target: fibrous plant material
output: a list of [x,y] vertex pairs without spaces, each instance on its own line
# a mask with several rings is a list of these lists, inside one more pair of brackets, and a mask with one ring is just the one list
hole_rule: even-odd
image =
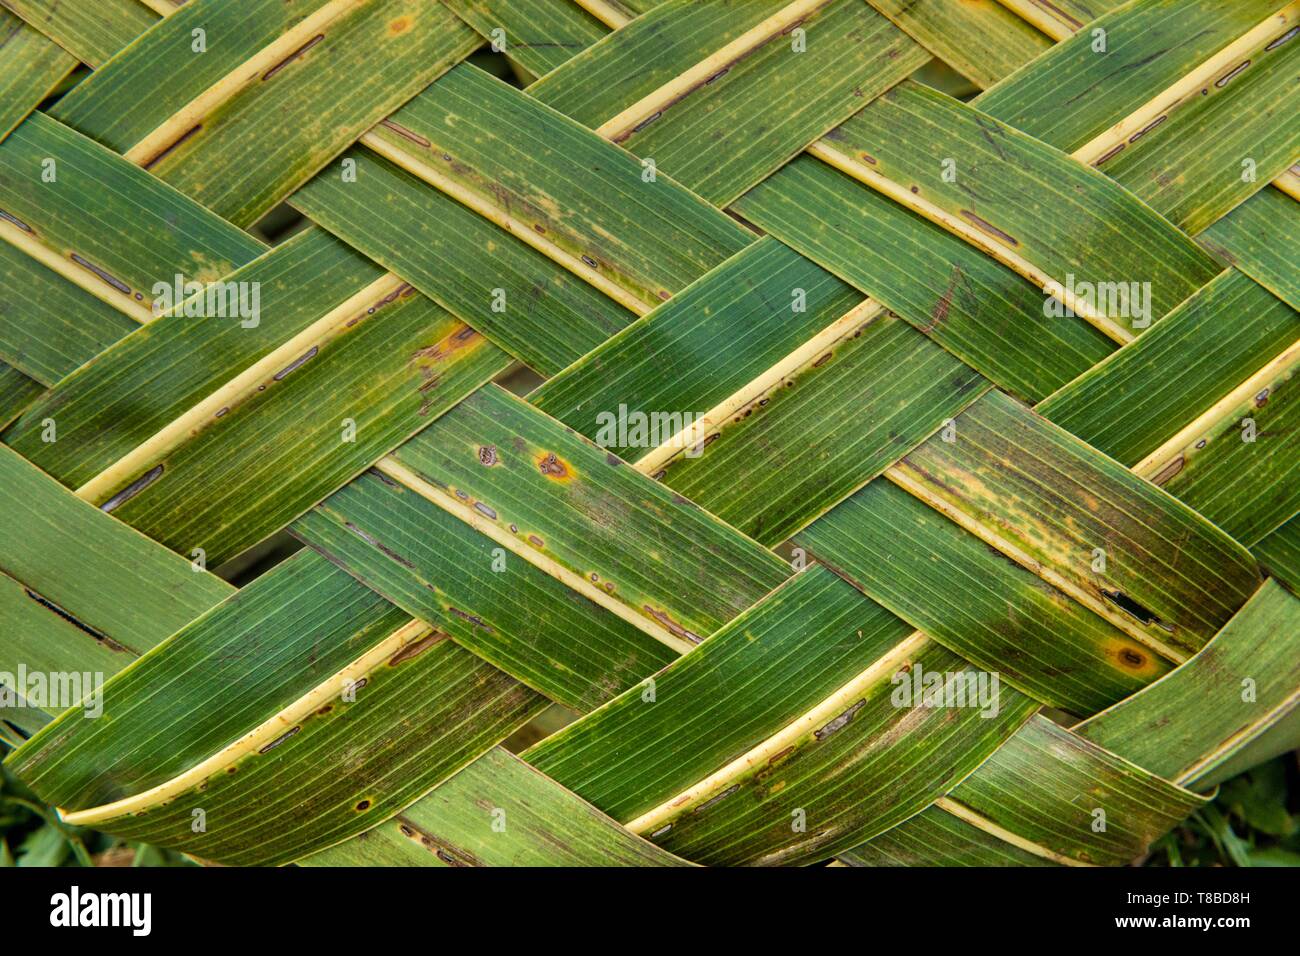
[[1293,251],[1300,238],[1300,0],[983,0],[186,0],[6,0],[0,31],[0,728],[11,773],[71,823],[222,864],[401,865],[1125,865],[1199,808],[1217,783],[1300,745],[1300,292]]

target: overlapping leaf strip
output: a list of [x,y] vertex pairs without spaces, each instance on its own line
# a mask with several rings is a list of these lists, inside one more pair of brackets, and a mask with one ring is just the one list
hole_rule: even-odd
[[[1297,743],[1300,512],[1294,375],[1300,355],[1296,270],[1300,2],[1169,0],[955,3],[845,0],[293,0],[8,1],[0,82],[0,263],[7,295],[0,321],[1,671],[104,671],[105,722],[34,705],[1,713],[15,771],[71,820],[229,863],[496,865],[539,863],[1123,864],[1199,805],[1199,791]],[[898,675],[989,673],[1003,682],[994,708],[898,707]],[[258,285],[258,317],[197,318],[157,296],[176,277]],[[206,571],[286,526],[309,547],[237,591]],[[647,447],[600,447],[602,415],[621,409],[691,414]],[[500,745],[550,702],[582,716],[517,756]],[[285,200],[313,224],[271,249],[242,229]],[[923,83],[934,57],[979,95],[965,103]],[[486,42],[505,53],[524,90],[465,60]],[[523,399],[492,382],[519,361],[547,380]],[[96,69],[46,111],[35,109],[80,61]],[[1098,303],[1076,283],[1123,283],[1132,297]]]

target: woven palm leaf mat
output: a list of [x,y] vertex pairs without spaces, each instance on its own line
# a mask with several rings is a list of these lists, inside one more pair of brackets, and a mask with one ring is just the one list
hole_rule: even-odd
[[[1300,744],[1300,278],[1300,2],[1176,0],[2,0],[0,48],[0,664],[9,767],[68,821],[226,864],[1126,864],[1204,803],[1220,781]],[[235,588],[212,570],[286,530],[303,546]],[[306,224],[272,244],[264,225],[288,205]]]

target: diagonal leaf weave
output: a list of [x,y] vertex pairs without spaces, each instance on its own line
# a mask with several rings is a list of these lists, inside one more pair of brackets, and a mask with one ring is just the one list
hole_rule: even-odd
[[[0,0],[0,728],[14,772],[67,820],[225,864],[580,865],[1124,865],[1199,808],[1220,781],[1300,744],[1300,131],[1300,0],[61,0]],[[287,532],[300,548],[232,584],[211,571]],[[267,223],[296,211],[306,224],[275,242]]]

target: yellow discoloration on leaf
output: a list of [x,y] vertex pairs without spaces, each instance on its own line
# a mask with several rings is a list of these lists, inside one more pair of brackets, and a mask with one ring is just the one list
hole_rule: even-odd
[[567,483],[577,477],[577,472],[571,463],[559,456],[554,452],[544,452],[536,458],[537,466],[541,474],[552,480]]
[[1119,670],[1126,674],[1139,678],[1154,679],[1166,672],[1169,668],[1167,663],[1147,649],[1133,641],[1116,638],[1105,642],[1102,646],[1102,650],[1108,660],[1112,661]]

